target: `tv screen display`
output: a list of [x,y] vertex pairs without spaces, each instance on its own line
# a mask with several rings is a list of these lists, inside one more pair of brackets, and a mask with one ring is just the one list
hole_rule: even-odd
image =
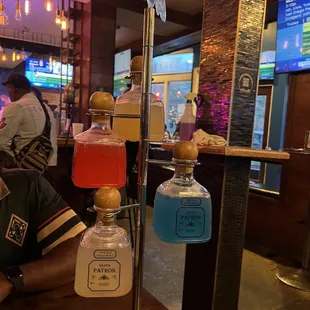
[[129,49],[122,52],[115,54],[114,78],[114,97],[118,97],[121,94],[128,89],[128,84],[132,83],[131,82],[130,80],[125,78],[130,74],[131,51],[130,49]]
[[278,9],[278,27],[277,34],[276,73],[283,73],[310,69],[310,0],[279,0]]
[[[66,83],[67,69],[66,65],[61,66],[61,62],[53,62],[51,65],[48,60],[45,60],[33,58],[27,58],[26,63],[26,67],[25,74],[28,79],[33,86],[48,88],[60,88],[61,76],[61,67],[62,69],[63,81],[62,83],[65,84]],[[73,74],[73,66],[69,64],[68,69],[68,81],[71,82]]]
[[267,80],[274,79],[275,63],[275,51],[265,51],[261,53],[260,66],[260,77],[259,75],[260,80]]

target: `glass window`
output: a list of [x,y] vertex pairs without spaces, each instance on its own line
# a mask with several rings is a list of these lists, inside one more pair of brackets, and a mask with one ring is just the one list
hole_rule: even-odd
[[175,130],[176,130],[176,126],[184,112],[186,100],[183,96],[191,91],[191,81],[172,81],[174,82],[169,82],[168,87],[168,99],[166,111],[166,122],[167,128],[172,136]]
[[156,84],[152,84],[152,93],[155,94],[158,99],[163,102],[164,100],[164,83],[154,83]]
[[193,68],[193,53],[186,53],[182,54],[171,54],[155,57],[153,60],[153,74],[164,74],[181,73],[192,72]]

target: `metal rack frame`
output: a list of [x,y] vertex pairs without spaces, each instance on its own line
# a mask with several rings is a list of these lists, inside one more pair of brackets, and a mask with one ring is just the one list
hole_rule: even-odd
[[150,101],[152,78],[152,66],[153,50],[154,36],[155,14],[155,8],[146,8],[144,12],[143,39],[143,64],[142,87],[141,109],[140,142],[139,160],[138,179],[138,196],[139,206],[136,213],[136,228],[135,245],[134,268],[134,275],[132,309],[135,310],[139,310],[141,306],[141,296],[143,284],[143,269],[144,259],[145,237],[146,210],[147,188],[148,156],[149,147]]

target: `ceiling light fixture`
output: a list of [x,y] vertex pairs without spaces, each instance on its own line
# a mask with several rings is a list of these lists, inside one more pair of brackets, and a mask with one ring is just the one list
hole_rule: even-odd
[[16,55],[16,59],[18,62],[21,58],[21,56],[18,52]]
[[19,0],[17,0],[16,5],[15,19],[18,21],[21,21],[22,17],[21,10],[21,6]]
[[51,12],[53,9],[53,2],[51,0],[47,0],[44,4],[44,6],[46,10],[46,11]]
[[24,48],[22,48],[22,53],[21,51],[20,56],[22,60],[26,60],[28,57],[27,53],[24,51]]
[[43,59],[41,58],[39,62],[39,66],[43,67]]
[[25,0],[24,7],[24,9],[25,15],[29,15],[31,11],[31,5],[30,0]]
[[15,48],[13,48],[12,57],[12,61],[15,62],[16,60],[16,52]]
[[56,25],[61,25],[61,21],[60,10],[58,6],[56,10],[56,14],[55,21]]
[[1,0],[0,5],[0,25],[4,26],[8,25],[8,17],[6,13],[5,14],[5,9],[4,5],[3,0]]
[[3,51],[2,58],[1,56],[2,61],[6,61],[7,59],[5,51],[5,48]]
[[49,70],[52,71],[53,69],[53,60],[52,55],[50,52],[49,59]]
[[68,28],[68,23],[67,19],[65,15],[65,11],[63,10],[62,9],[61,24],[61,30],[63,31],[68,29],[69,27]]

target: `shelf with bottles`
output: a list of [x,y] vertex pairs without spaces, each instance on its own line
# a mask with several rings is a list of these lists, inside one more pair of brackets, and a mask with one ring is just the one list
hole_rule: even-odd
[[[275,162],[279,162],[290,159],[290,153],[282,151],[266,150],[250,148],[246,147],[230,146],[198,146],[199,153],[204,154],[209,154],[226,156],[239,157],[245,157],[250,158],[254,160],[261,161]],[[161,148],[168,150],[172,150],[175,144],[173,143],[163,143]]]

